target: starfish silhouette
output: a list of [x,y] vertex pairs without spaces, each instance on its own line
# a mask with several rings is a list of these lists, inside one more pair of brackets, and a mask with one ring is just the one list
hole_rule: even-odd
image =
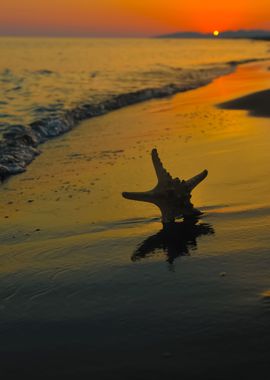
[[157,185],[152,190],[144,192],[122,192],[123,198],[139,201],[147,202],[155,204],[160,209],[162,217],[162,222],[165,224],[174,222],[176,218],[182,217],[186,218],[200,215],[201,213],[197,208],[196,210],[191,202],[191,192],[202,180],[206,178],[208,172],[206,169],[197,175],[185,181],[178,178],[173,178],[164,168],[158,154],[157,150],[153,149],[151,154],[158,181]]

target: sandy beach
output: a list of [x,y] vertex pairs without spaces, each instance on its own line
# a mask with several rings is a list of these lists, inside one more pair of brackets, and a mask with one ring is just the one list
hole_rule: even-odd
[[[243,375],[246,379],[262,373],[268,365],[270,285],[269,276],[270,178],[269,99],[270,79],[269,62],[256,62],[238,67],[235,73],[220,77],[207,86],[166,98],[135,105],[83,122],[69,133],[51,140],[40,146],[42,153],[24,172],[2,183],[0,195],[1,213],[1,316],[1,368],[15,377],[25,373],[29,377],[50,378],[137,379],[147,378],[222,379]],[[207,168],[210,176],[194,191],[192,202],[205,213],[197,224],[171,245],[159,232],[162,228],[158,209],[150,204],[129,201],[121,197],[122,191],[141,191],[150,189],[157,184],[149,152],[156,147],[163,163],[172,176],[186,179]]]

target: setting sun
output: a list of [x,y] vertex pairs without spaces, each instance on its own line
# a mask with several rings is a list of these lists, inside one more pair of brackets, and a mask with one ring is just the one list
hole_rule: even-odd
[[219,36],[219,31],[215,30],[214,32],[213,30],[213,34],[215,37]]

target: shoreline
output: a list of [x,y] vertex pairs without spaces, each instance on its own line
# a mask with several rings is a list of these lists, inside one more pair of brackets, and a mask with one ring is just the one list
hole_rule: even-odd
[[[27,373],[30,377],[39,376],[41,367],[47,369],[42,376],[71,377],[78,374],[99,379],[127,378],[134,369],[134,357],[139,364],[133,379],[168,374],[196,380],[199,372],[210,378],[233,357],[234,373],[243,371],[248,361],[257,368],[264,368],[268,359],[260,353],[269,346],[268,331],[270,240],[269,187],[269,119],[251,118],[247,112],[217,109],[216,104],[270,87],[270,77],[265,64],[241,66],[234,74],[217,79],[210,85],[169,98],[141,104],[83,122],[69,133],[46,143],[43,154],[20,176],[14,176],[2,186],[1,253],[1,327],[3,372],[9,374]],[[209,169],[209,178],[194,191],[192,203],[206,213],[192,235],[177,235],[177,244],[170,244],[162,234],[158,211],[153,205],[127,201],[121,197],[121,191],[140,191],[155,186],[156,177],[149,153],[152,147],[157,147],[165,167],[173,175],[185,179],[205,168]],[[196,370],[190,372],[190,364],[195,356],[198,363]],[[221,359],[213,369],[213,352]],[[179,366],[179,356],[186,365]],[[254,353],[253,347],[261,348]]]
[[[60,117],[36,121],[32,123],[27,127],[22,125],[17,125],[11,126],[9,130],[3,134],[3,139],[0,143],[0,180],[2,181],[13,175],[26,171],[26,167],[41,153],[37,147],[52,138],[57,137],[71,130],[82,121],[91,118],[104,115],[116,110],[150,100],[165,98],[176,94],[182,92],[193,90],[210,84],[211,82],[219,77],[233,73],[238,66],[254,62],[266,61],[269,58],[261,58],[227,62],[222,66],[212,67],[204,70],[205,77],[201,78],[195,85],[192,81],[188,84],[171,84],[158,88],[148,88],[129,93],[112,96],[112,98],[95,105],[87,103],[67,111]],[[203,73],[203,69],[196,69],[194,73]]]
[[[181,178],[188,178],[205,168],[209,170],[209,178],[198,193],[194,193],[194,204],[199,208],[215,204],[226,204],[227,196],[222,197],[223,189],[208,188],[208,182],[223,182],[222,172],[231,171],[224,163],[230,163],[228,157],[220,162],[218,170],[210,158],[216,156],[219,150],[226,152],[223,146],[228,139],[235,145],[240,137],[244,139],[260,132],[264,125],[268,127],[269,119],[252,118],[244,111],[234,112],[220,109],[216,104],[241,97],[270,87],[268,63],[243,65],[233,74],[221,77],[211,83],[194,91],[187,91],[171,97],[139,104],[121,109],[117,112],[111,112],[100,118],[93,118],[82,122],[70,132],[56,139],[49,139],[44,146],[42,155],[30,165],[27,171],[19,176],[13,176],[2,184],[2,209],[4,231],[8,227],[6,238],[10,239],[10,225],[13,231],[17,231],[18,226],[24,226],[24,233],[37,229],[48,231],[54,236],[60,225],[66,230],[73,229],[74,223],[83,224],[82,231],[88,231],[96,228],[96,223],[101,223],[99,228],[106,231],[111,228],[105,223],[117,223],[123,219],[128,220],[146,215],[151,219],[159,215],[155,207],[123,200],[120,194],[124,191],[141,191],[155,186],[155,178],[149,153],[153,147],[157,148],[167,170]],[[21,232],[14,232],[15,237],[22,238]],[[227,180],[239,182],[239,174],[236,178]],[[143,183],[139,180],[142,175],[145,179]],[[40,238],[41,231],[35,235]]]

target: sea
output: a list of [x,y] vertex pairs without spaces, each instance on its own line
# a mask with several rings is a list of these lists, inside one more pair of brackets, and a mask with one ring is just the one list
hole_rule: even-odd
[[213,78],[227,69],[226,64],[241,62],[252,59],[261,59],[267,57],[268,51],[268,42],[249,40],[221,40],[217,38],[210,40],[160,39],[130,39],[48,38],[30,38],[0,37],[0,132],[6,131],[12,125],[28,125],[39,120],[59,118],[68,110],[76,108],[83,104],[92,105],[100,104],[116,95],[124,95],[140,90],[151,88],[159,88],[169,85],[176,85],[185,88],[196,87],[204,84],[206,80]]

